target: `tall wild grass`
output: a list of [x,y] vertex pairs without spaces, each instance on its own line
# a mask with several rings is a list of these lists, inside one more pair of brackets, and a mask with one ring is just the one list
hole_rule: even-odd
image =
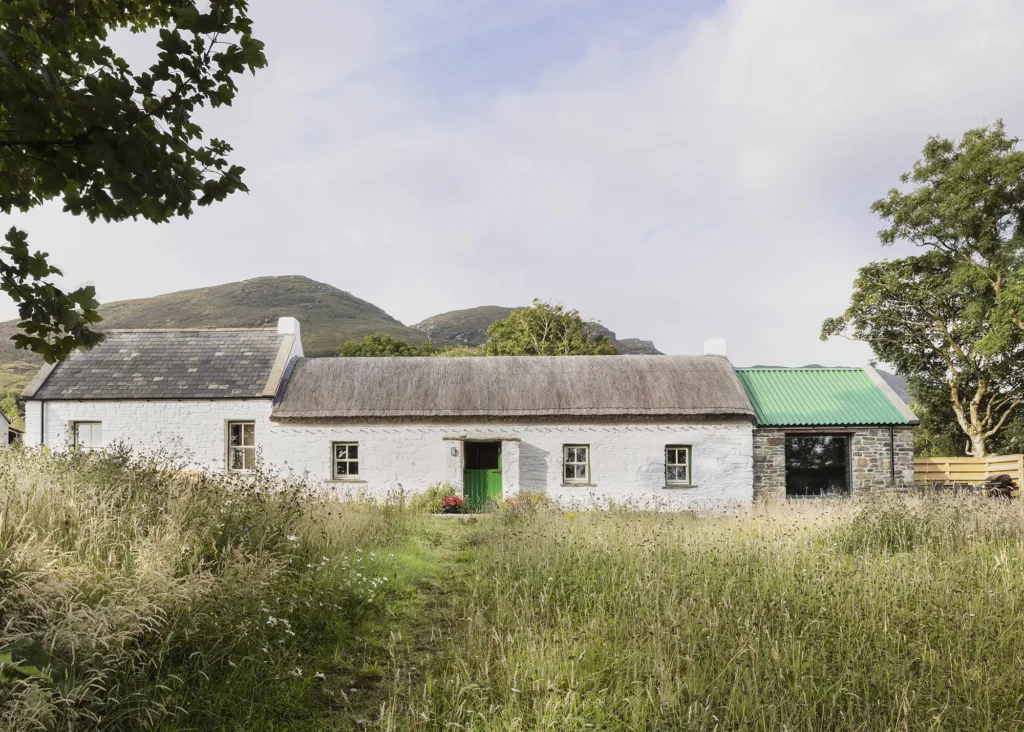
[[559,730],[796,730],[1021,729],[1024,721],[1024,515],[1018,503],[961,497],[904,498],[882,495],[862,501],[795,502],[736,518],[697,520],[681,516],[622,512],[571,514],[540,510],[515,515],[464,538],[463,552],[471,556],[464,592],[443,619],[449,633],[425,678],[397,668],[384,724],[388,729]]
[[317,728],[343,690],[333,688],[347,648],[360,642],[360,624],[375,613],[373,604],[385,590],[384,571],[373,547],[384,547],[405,532],[400,510],[322,503],[298,485],[259,474],[239,478],[178,471],[166,456],[142,458],[125,454],[54,457],[16,450],[0,450],[0,730]]
[[1024,729],[1024,513],[1018,503],[957,496],[912,498],[888,495],[764,507],[746,515],[708,519],[630,511],[563,513],[530,496],[477,523],[417,520],[399,504],[327,503],[298,483],[262,474],[240,477],[182,472],[166,457],[122,454],[54,456],[0,450],[0,730],[317,730],[321,729],[456,730],[899,730]]

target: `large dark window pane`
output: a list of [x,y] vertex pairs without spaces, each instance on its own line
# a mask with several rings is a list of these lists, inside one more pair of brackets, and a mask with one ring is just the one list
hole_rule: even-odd
[[849,437],[844,435],[788,435],[786,439],[786,492],[788,497],[801,497],[845,494],[849,492]]

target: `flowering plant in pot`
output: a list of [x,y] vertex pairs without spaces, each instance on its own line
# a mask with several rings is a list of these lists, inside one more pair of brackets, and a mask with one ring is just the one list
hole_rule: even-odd
[[442,504],[442,513],[448,514],[461,513],[464,505],[464,500],[458,496],[451,495],[444,498]]

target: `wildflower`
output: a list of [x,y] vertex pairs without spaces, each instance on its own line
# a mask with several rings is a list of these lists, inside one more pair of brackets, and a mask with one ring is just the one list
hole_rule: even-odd
[[288,541],[295,542],[299,540],[299,537],[295,535],[290,535],[286,537]]
[[295,677],[301,678],[303,674],[302,669],[297,667],[291,671],[291,675]]
[[326,680],[326,676],[321,672],[317,672],[314,674],[314,678],[322,680]]

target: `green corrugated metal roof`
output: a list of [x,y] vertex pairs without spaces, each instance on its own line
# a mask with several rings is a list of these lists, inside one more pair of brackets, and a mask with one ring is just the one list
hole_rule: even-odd
[[735,370],[753,405],[760,426],[889,425],[903,425],[911,423],[863,369],[853,368],[788,369],[784,368],[742,368]]

